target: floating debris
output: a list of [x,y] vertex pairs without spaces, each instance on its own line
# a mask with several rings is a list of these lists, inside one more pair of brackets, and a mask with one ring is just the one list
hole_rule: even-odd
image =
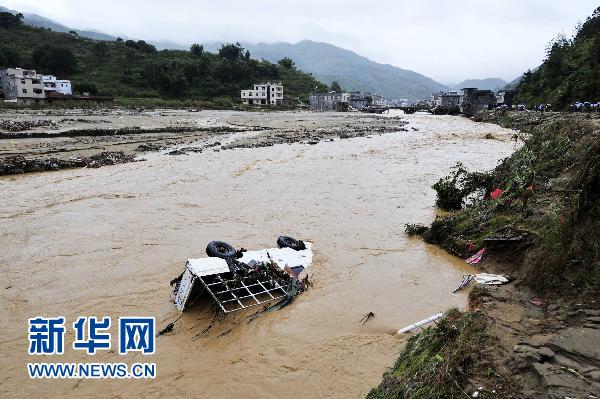
[[197,297],[206,291],[224,314],[279,300],[281,301],[265,311],[278,310],[292,302],[295,296],[306,289],[308,285],[306,279],[301,280],[297,277],[312,263],[312,255],[311,243],[306,243],[287,237],[281,237],[278,241],[279,248],[274,248],[252,251],[236,250],[228,244],[218,241],[210,242],[207,248],[208,258],[189,259],[186,263],[184,272],[176,279],[172,280],[174,301],[176,307],[182,312]]

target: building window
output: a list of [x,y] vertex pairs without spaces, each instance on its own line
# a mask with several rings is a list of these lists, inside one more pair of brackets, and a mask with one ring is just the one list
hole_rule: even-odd
[[25,95],[27,93],[27,89],[22,89],[22,91]]
[[42,94],[42,90],[40,89],[33,89],[33,92],[36,94]]
[[24,79],[22,79],[21,82],[23,84],[25,84],[26,83]]

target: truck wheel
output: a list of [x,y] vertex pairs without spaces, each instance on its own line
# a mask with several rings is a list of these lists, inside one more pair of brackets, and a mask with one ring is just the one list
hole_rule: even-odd
[[299,240],[286,236],[280,236],[277,241],[278,246],[281,248],[289,248],[299,251],[297,250],[302,250],[306,249],[306,247],[303,241]]
[[206,248],[206,252],[209,257],[216,257],[224,259],[233,258],[236,256],[236,252],[235,248],[228,244],[224,242],[218,241],[211,241]]

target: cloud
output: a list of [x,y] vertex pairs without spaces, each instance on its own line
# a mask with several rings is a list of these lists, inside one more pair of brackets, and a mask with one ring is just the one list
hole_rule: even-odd
[[166,40],[182,43],[224,41],[270,42],[283,41],[296,42],[303,39],[328,42],[349,49],[374,60],[417,71],[442,82],[457,82],[467,78],[500,77],[510,81],[527,69],[539,65],[543,59],[546,44],[560,32],[571,33],[576,23],[590,15],[597,5],[593,0],[543,0],[485,2],[478,0],[435,1],[431,0],[382,0],[375,2],[348,0],[279,0],[237,1],[231,0],[209,1],[105,0],[101,1],[83,0],[15,0],[1,2],[7,7],[27,12],[34,12],[75,28],[97,30],[117,36],[121,35],[149,40]]

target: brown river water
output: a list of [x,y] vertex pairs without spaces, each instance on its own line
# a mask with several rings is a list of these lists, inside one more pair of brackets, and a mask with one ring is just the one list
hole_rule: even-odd
[[[147,161],[93,169],[82,169],[0,178],[0,397],[114,397],[271,398],[288,396],[312,398],[359,398],[380,382],[382,373],[393,364],[406,339],[393,334],[398,329],[453,306],[464,307],[467,293],[451,294],[468,268],[464,261],[404,234],[404,223],[429,223],[435,216],[435,192],[429,187],[459,160],[472,170],[487,170],[516,149],[511,130],[452,116],[406,115],[409,131],[323,142],[316,145],[283,144],[270,147],[202,153],[176,157],[156,153],[146,154]],[[251,312],[220,317],[210,326],[214,316],[207,300],[195,304],[176,322],[173,332],[157,338],[156,354],[119,356],[114,349],[91,356],[70,349],[74,336],[70,325],[79,316],[113,316],[113,349],[116,345],[116,319],[120,316],[155,316],[159,329],[179,317],[170,297],[169,281],[182,271],[186,258],[203,257],[207,242],[216,239],[249,249],[273,247],[280,233],[314,242],[315,260],[308,273],[314,285],[286,308],[248,320]],[[158,376],[153,380],[28,380],[26,364],[33,361],[64,362],[155,362]],[[27,318],[38,316],[66,316],[67,331],[64,355],[43,358],[28,356]],[[227,121],[232,113],[200,112],[197,117]],[[372,311],[376,317],[364,325],[359,322],[365,313]],[[309,112],[289,115],[308,119]],[[280,118],[275,112],[260,118]],[[496,139],[483,139],[490,132]]]

